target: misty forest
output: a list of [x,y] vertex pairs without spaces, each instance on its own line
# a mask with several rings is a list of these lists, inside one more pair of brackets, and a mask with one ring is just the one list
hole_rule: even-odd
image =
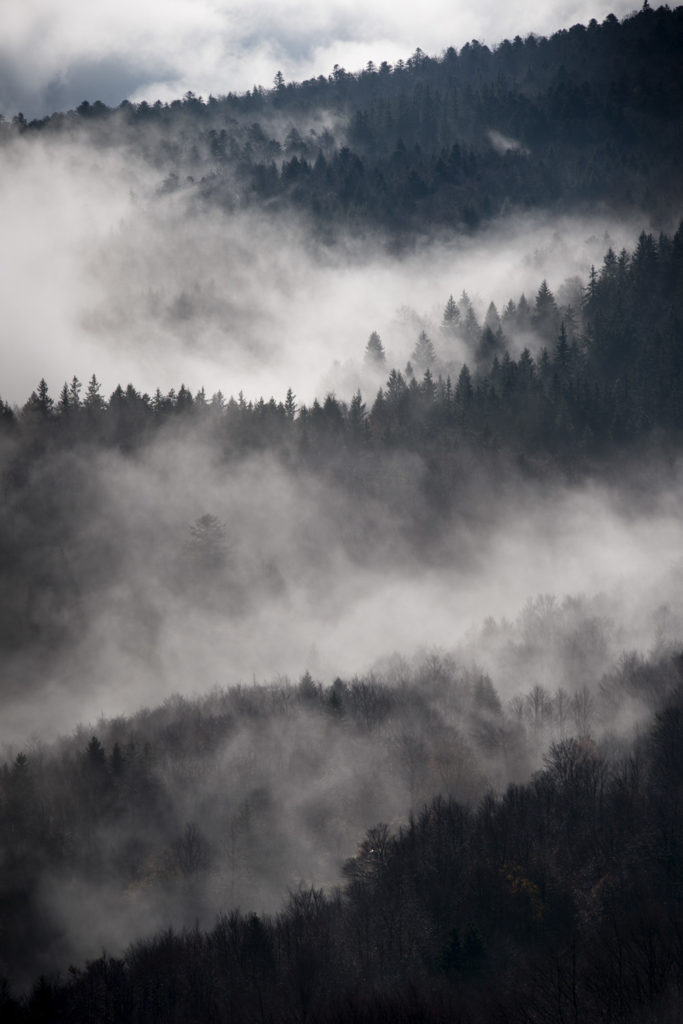
[[678,1024],[683,1010],[683,10],[645,3],[640,11],[555,32],[444,49],[289,83],[279,70],[268,88],[109,107],[92,95],[74,109],[34,119],[0,115],[0,210],[7,258],[0,294],[5,355],[0,406],[0,1018],[10,1024],[229,1024]]

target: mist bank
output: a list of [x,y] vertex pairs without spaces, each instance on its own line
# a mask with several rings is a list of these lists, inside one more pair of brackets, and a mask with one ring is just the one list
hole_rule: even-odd
[[[3,375],[1,397],[14,403],[24,401],[42,374],[55,391],[74,374],[84,382],[95,372],[109,395],[119,382],[133,381],[142,392],[166,391],[182,382],[194,393],[203,386],[209,394],[282,395],[290,386],[305,403],[331,390],[348,400],[358,386],[372,395],[383,381],[364,366],[364,348],[371,330],[381,335],[391,365],[404,368],[421,329],[437,340],[447,297],[468,292],[481,323],[492,300],[500,311],[524,292],[530,302],[544,278],[555,294],[587,278],[591,264],[599,265],[608,247],[631,249],[650,220],[637,209],[628,217],[600,214],[561,216],[545,213],[505,215],[474,235],[460,234],[419,244],[413,252],[390,255],[381,233],[341,236],[332,248],[312,235],[305,222],[286,213],[267,215],[256,210],[230,213],[198,203],[193,193],[157,194],[164,176],[136,157],[53,141],[29,140],[4,153],[0,209],[13,252],[0,286],[4,311],[3,345],[13,353]],[[466,358],[465,346],[449,343],[448,359],[459,364]]]
[[[678,620],[677,584],[681,542],[677,511],[681,487],[680,355],[675,326],[680,313],[683,236],[641,236],[635,253],[607,251],[600,271],[565,293],[579,301],[558,304],[544,281],[533,304],[508,302],[501,317],[490,303],[483,328],[467,295],[447,301],[435,343],[421,330],[405,372],[387,369],[387,355],[376,332],[364,348],[362,373],[385,381],[370,408],[358,390],[349,404],[329,395],[307,406],[289,390],[283,402],[254,402],[181,389],[149,396],[118,386],[107,402],[94,375],[85,389],[75,376],[55,404],[43,379],[19,414],[2,404],[2,644],[7,656],[5,729],[23,735],[69,724],[73,708],[90,715],[130,710],[130,700],[156,700],[197,678],[199,687],[310,669],[326,677],[365,670],[381,655],[433,645],[450,647],[475,623],[519,609],[529,597],[545,593],[605,595],[612,618],[646,648],[653,642],[655,623]],[[452,383],[443,353],[450,348],[471,358]],[[541,352],[513,353],[533,337]]]
[[[295,978],[293,1020],[332,1012],[314,987],[326,979],[308,942],[321,921],[340,999],[361,975],[375,979],[357,1006],[367,1020],[408,969],[441,1008],[454,986],[473,1006],[468,1024],[492,1018],[472,994],[487,976],[512,980],[521,962],[534,1024],[561,1013],[636,1021],[644,983],[667,1013],[677,974],[651,965],[676,960],[680,801],[679,710],[682,641],[683,239],[680,211],[681,12],[644,10],[631,18],[502,45],[494,52],[477,43],[434,59],[418,50],[408,62],[294,84],[278,76],[274,90],[109,109],[95,102],[40,122],[0,123],[0,211],[12,257],[0,282],[6,367],[0,405],[0,620],[2,908],[0,968],[17,985],[163,929],[195,927],[193,942],[208,952],[215,937],[237,953],[238,1004],[256,1019]],[[34,1004],[14,1006],[0,983],[0,1012],[55,1014],[98,972],[121,979],[155,950],[179,950],[172,934],[37,989]],[[609,937],[614,1001],[600,1002],[590,964]],[[289,888],[295,895],[273,922],[235,912],[209,933],[220,910],[275,914]],[[509,986],[507,1019],[530,1019]],[[638,913],[618,919],[629,892]],[[633,961],[631,990],[618,965]],[[132,1016],[129,994],[115,1012]]]
[[[213,691],[204,697],[173,696],[160,706],[79,726],[72,737],[7,753],[0,772],[3,872],[2,900],[10,942],[0,942],[0,971],[19,987],[107,950],[109,956],[166,928],[212,928],[218,914],[238,909],[261,914],[279,910],[284,892],[314,886],[331,893],[343,878],[357,879],[379,839],[412,823],[437,794],[466,808],[514,783],[517,787],[561,752],[602,760],[604,777],[622,772],[635,740],[681,688],[681,645],[659,639],[648,659],[632,653],[613,660],[614,624],[605,615],[604,602],[577,598],[556,603],[548,597],[529,603],[516,621],[488,625],[456,652],[387,659],[375,672],[322,684],[306,672],[296,685],[286,680]],[[348,861],[364,833],[379,820],[392,824],[371,829],[356,862]],[[493,677],[476,665],[475,655],[487,656]]]
[[589,1022],[619,1019],[626,1024],[676,1020],[680,1006],[681,961],[679,880],[681,857],[681,681],[650,727],[615,758],[584,736],[554,742],[530,784],[510,786],[502,796],[490,794],[473,809],[451,798],[438,797],[395,830],[382,822],[368,829],[353,858],[345,863],[345,887],[330,893],[310,885],[299,888],[276,915],[222,913],[211,929],[168,930],[130,946],[120,957],[104,954],[62,977],[42,978],[22,1000],[3,992],[4,1009],[17,1021],[87,1020],[106,1014],[116,1023],[158,1014],[178,1023],[193,1014],[217,1024],[235,1015],[283,1020],[309,1015],[325,1022],[392,1020],[438,1022],[457,1014],[468,1021],[541,1021],[574,1015]]
[[21,115],[1,127],[4,135],[34,133],[91,139],[96,143],[129,142],[159,167],[165,164],[176,186],[191,174],[200,194],[223,207],[258,206],[306,211],[324,233],[339,224],[383,226],[393,237],[427,236],[440,228],[471,230],[506,208],[573,208],[580,203],[620,211],[636,205],[661,215],[680,202],[678,120],[682,82],[678,58],[683,23],[679,10],[645,8],[620,22],[612,14],[599,26],[595,20],[545,38],[517,35],[492,49],[475,39],[458,50],[451,45],[435,58],[419,48],[393,65],[375,58],[354,73],[337,64],[331,74],[289,83],[279,71],[272,90],[257,86],[243,94],[211,95],[205,102],[192,91],[169,102],[122,103],[118,109],[107,108],[99,98],[84,96],[77,109],[28,123]]
[[681,209],[678,140],[680,100],[679,13],[663,9],[543,38],[518,38],[494,51],[479,43],[431,59],[418,50],[410,60],[353,74],[340,68],[331,76],[202,101],[194,94],[170,103],[126,105],[111,111],[92,100],[44,122],[5,124],[0,127],[0,212],[12,256],[2,277],[3,350],[13,352],[2,381],[3,398],[21,401],[42,373],[50,382],[97,373],[109,394],[120,380],[134,380],[143,392],[174,387],[269,396],[293,388],[304,402],[331,389],[347,400],[364,379],[358,364],[370,331],[379,332],[396,367],[403,368],[420,329],[438,327],[447,297],[467,291],[481,321],[491,300],[502,310],[508,299],[533,294],[544,278],[555,295],[577,275],[583,280],[608,248],[632,248],[640,231],[675,231]]
[[3,739],[43,735],[69,729],[74,720],[121,713],[174,692],[204,692],[212,686],[301,674],[307,667],[324,681],[365,670],[377,659],[394,651],[410,655],[420,646],[452,647],[484,618],[513,616],[536,594],[604,596],[604,614],[617,624],[607,650],[612,657],[625,645],[648,650],[660,628],[672,640],[680,620],[681,462],[637,463],[620,480],[572,482],[555,474],[539,479],[502,454],[456,448],[450,459],[448,501],[431,489],[428,451],[323,448],[308,461],[291,450],[253,452],[226,459],[214,436],[184,424],[179,432],[172,423],[157,439],[131,453],[86,444],[40,449],[30,459],[9,439],[4,448],[3,559]]

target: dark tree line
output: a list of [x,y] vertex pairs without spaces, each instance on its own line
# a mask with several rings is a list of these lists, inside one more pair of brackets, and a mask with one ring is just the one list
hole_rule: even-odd
[[[94,604],[124,579],[132,536],[125,521],[112,519],[100,496],[114,470],[143,464],[147,453],[200,441],[203,458],[215,460],[217,474],[231,474],[258,458],[307,489],[314,480],[334,493],[333,509],[351,500],[359,512],[355,524],[336,522],[332,533],[354,565],[404,564],[409,551],[425,566],[440,561],[443,533],[459,522],[477,531],[484,492],[501,508],[510,492],[535,481],[613,476],[615,466],[654,460],[661,466],[680,452],[683,402],[683,235],[680,229],[674,237],[642,235],[634,253],[607,253],[601,268],[593,272],[575,308],[557,302],[545,283],[534,298],[511,300],[500,314],[491,306],[480,324],[467,298],[447,300],[437,337],[418,336],[409,367],[389,369],[381,339],[373,331],[366,352],[370,380],[379,372],[387,378],[373,400],[366,402],[359,391],[348,403],[331,396],[304,406],[289,389],[283,402],[193,394],[185,387],[149,397],[130,384],[105,398],[97,381],[65,383],[55,401],[43,380],[21,410],[2,403],[0,421],[2,444],[0,531],[0,651],[11,659],[30,654],[47,673],[52,659],[84,636]],[[199,515],[191,533],[181,516],[172,535],[149,538],[158,555],[154,570],[164,593],[181,593],[188,602],[237,617],[287,591],[287,581],[278,563],[281,552],[264,561],[240,549],[240,537],[210,508]],[[135,623],[153,645],[156,621],[150,611]],[[464,348],[471,355],[466,366],[458,361]]]
[[[681,668],[679,657],[660,669],[673,682],[660,691],[660,709],[651,728],[618,754],[609,755],[584,733],[556,740],[548,749],[543,768],[529,782],[483,798],[475,808],[438,796],[396,829],[381,823],[370,829],[345,868],[346,883],[335,892],[301,887],[278,914],[225,913],[209,931],[166,932],[130,947],[121,957],[106,955],[69,971],[68,978],[45,977],[20,1001],[4,992],[3,1019],[10,1021],[203,1021],[457,1021],[532,1024],[554,1021],[674,1023],[681,1009],[683,917],[683,786]],[[115,772],[92,739],[83,757],[88,772]],[[26,764],[14,767],[14,774],[29,770]]]
[[[532,606],[521,638],[508,623],[486,625],[518,692],[506,703],[499,680],[435,656],[415,668],[321,685],[307,672],[297,686],[236,688],[106,722],[55,745],[18,752],[0,766],[0,977],[0,1016],[9,1022],[412,1022],[458,1021],[462,1024],[674,1024],[683,1003],[682,657],[669,648],[646,660],[631,655],[606,672],[607,626],[567,604],[565,629],[548,601]],[[131,383],[105,396],[96,378],[66,382],[56,398],[42,379],[21,410],[0,402],[0,644],[8,693],[41,677],[86,634],[100,599],[123,581],[128,534],[97,489],[107,475],[171,440],[199,438],[220,474],[261,456],[268,469],[334,486],[325,516],[350,495],[368,520],[328,527],[350,565],[393,566],[404,542],[414,563],[439,559],[440,524],[474,523],[490,495],[504,505],[506,479],[617,473],[624,460],[680,455],[683,423],[683,225],[673,236],[642,234],[634,253],[609,251],[571,302],[559,302],[546,284],[480,319],[466,295],[448,298],[437,335],[418,334],[407,366],[391,365],[378,333],[371,332],[364,355],[374,394],[342,401],[330,393],[304,406],[290,388],[282,401],[175,391],[143,395]],[[331,75],[237,95],[107,107],[96,101],[40,121],[0,122],[0,142],[54,136],[140,152],[164,177],[161,193],[183,189],[198,202],[303,212],[324,237],[341,227],[384,229],[397,244],[440,230],[467,229],[510,209],[639,206],[666,223],[681,201],[683,8],[652,11],[647,3],[637,15],[487,47],[478,43],[350,73],[337,66]],[[242,554],[228,523],[206,511],[157,542],[153,515],[136,540],[158,560],[139,569],[180,606],[233,619],[287,591],[280,567]],[[83,894],[107,907],[132,907],[153,929],[174,910],[197,927],[168,929],[61,973],[68,915]],[[301,884],[278,914],[251,913],[265,884],[282,892],[318,841],[322,874],[378,814],[335,888]],[[154,650],[160,618],[144,593],[129,609],[140,650]],[[651,724],[629,739],[611,725],[628,717]],[[564,666],[546,687],[538,665]],[[320,111],[332,114],[333,130],[318,128]]]
[[[99,444],[133,450],[155,437],[163,426],[178,429],[193,423],[207,427],[224,453],[232,457],[259,450],[287,451],[322,468],[331,453],[414,449],[434,459],[439,469],[464,448],[474,448],[481,456],[498,451],[531,459],[553,459],[559,466],[603,460],[620,447],[651,443],[679,446],[683,425],[683,225],[674,236],[642,234],[633,253],[607,251],[601,269],[593,269],[576,306],[560,306],[544,281],[531,303],[524,296],[508,302],[500,316],[492,303],[481,325],[466,295],[458,303],[449,297],[436,345],[422,331],[406,369],[392,368],[371,404],[359,392],[347,403],[330,394],[308,406],[298,404],[291,388],[283,401],[226,398],[219,392],[208,398],[203,389],[194,395],[183,385],[165,395],[140,394],[132,384],[117,387],[107,402],[94,375],[85,389],[76,378],[64,385],[55,403],[43,379],[19,412],[2,403],[1,428],[31,451],[42,451],[48,445]],[[366,349],[366,365],[388,371],[382,339],[373,331]],[[454,358],[457,343],[463,343],[472,356],[465,366]],[[517,357],[513,353],[525,340],[535,347],[534,356],[527,344]]]
[[18,754],[0,766],[0,901],[4,924],[0,939],[0,972],[19,984],[32,982],[39,968],[57,970],[73,952],[63,927],[80,914],[77,896],[71,909],[46,900],[46,885],[82,894],[112,917],[109,934],[125,933],[126,910],[138,906],[155,920],[173,920],[188,900],[193,914],[212,920],[219,907],[256,904],[262,888],[284,893],[292,877],[321,862],[334,878],[340,869],[340,851],[377,816],[395,818],[430,801],[436,793],[474,804],[489,787],[511,779],[526,780],[548,742],[601,735],[621,713],[645,718],[664,706],[678,682],[677,663],[668,652],[648,662],[633,655],[602,676],[595,663],[581,664],[572,651],[587,646],[600,624],[588,609],[569,603],[562,608],[531,606],[508,640],[507,660],[517,680],[534,678],[539,647],[546,659],[556,643],[567,677],[554,692],[539,684],[505,702],[485,672],[465,667],[452,657],[434,656],[386,672],[321,685],[307,672],[298,683],[221,690],[199,699],[174,697],[160,707],[96,724],[95,735],[82,726],[73,738]]
[[[124,103],[114,111],[100,102],[84,102],[74,111],[27,123],[19,114],[4,133],[86,133],[105,144],[125,138],[168,173],[166,188],[195,187],[206,200],[231,208],[244,203],[305,210],[323,234],[336,224],[351,223],[356,228],[380,224],[395,236],[409,240],[419,233],[455,227],[466,230],[509,208],[554,207],[562,209],[600,201],[619,209],[636,206],[664,217],[680,199],[683,8],[652,10],[648,6],[620,23],[611,13],[602,24],[577,25],[546,38],[533,36],[504,41],[492,50],[475,39],[457,51],[451,46],[437,59],[417,50],[408,60],[369,66],[355,75],[337,66],[331,75],[289,84],[278,74],[274,87],[202,100],[191,93],[169,104]],[[338,115],[345,126],[332,131],[309,127],[321,110]]]

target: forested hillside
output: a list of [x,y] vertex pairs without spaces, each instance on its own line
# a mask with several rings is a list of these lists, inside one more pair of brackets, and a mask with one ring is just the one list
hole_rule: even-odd
[[[673,237],[642,234],[634,254],[607,252],[602,266],[582,287],[573,282],[573,303],[559,305],[544,281],[533,301],[510,299],[500,316],[491,302],[482,327],[467,295],[446,301],[439,335],[433,341],[421,331],[406,369],[390,368],[376,331],[359,350],[369,379],[385,379],[375,395],[366,399],[359,390],[349,403],[330,395],[300,407],[290,387],[283,401],[192,393],[183,385],[167,394],[143,395],[131,384],[117,387],[106,400],[94,375],[85,387],[76,377],[64,384],[55,401],[43,379],[20,411],[2,405],[4,558],[1,639],[7,653],[42,652],[48,657],[80,636],[89,607],[84,598],[110,589],[125,556],[112,513],[104,510],[97,478],[107,472],[108,451],[124,464],[193,439],[221,478],[259,458],[269,472],[322,483],[359,510],[355,525],[347,524],[341,541],[352,559],[382,564],[394,528],[399,536],[390,557],[400,559],[399,542],[428,564],[443,557],[442,540],[454,522],[472,530],[482,515],[479,493],[509,477],[509,488],[613,477],[613,465],[636,467],[643,456],[663,466],[678,458],[683,428],[683,228]],[[244,541],[235,525],[206,508],[183,527],[161,573],[162,587],[174,589],[181,580],[226,602],[231,615],[288,590],[279,552],[259,565],[244,559]],[[452,352],[469,351],[470,362],[458,363]],[[398,498],[400,521],[387,528]],[[111,528],[101,537],[102,523],[108,519]]]
[[0,119],[0,212],[12,254],[0,284],[6,364],[0,386],[0,1006],[2,1022],[426,1024],[675,1024],[683,1006],[683,179],[683,8],[650,10],[539,36],[460,46],[310,79],[215,96],[104,106],[96,97],[40,120]]
[[[588,718],[561,715],[562,695],[529,694],[516,721],[507,721],[491,683],[459,681],[442,666],[423,666],[432,699],[445,700],[456,715],[469,708],[479,751],[512,751],[529,727],[556,733],[533,780],[468,806],[449,795],[434,798],[398,825],[375,824],[344,866],[345,886],[334,892],[302,885],[277,915],[225,912],[209,931],[166,932],[131,946],[122,957],[100,956],[62,981],[43,979],[23,1006],[4,995],[3,1014],[7,1021],[78,1021],[378,1020],[545,1021],[676,1021],[680,1007],[681,947],[682,788],[680,666],[679,659],[624,669],[608,689],[611,713],[646,681],[648,705],[663,707],[651,728],[632,745],[590,739]],[[302,772],[294,791],[310,789],[303,776],[325,773],[335,732],[359,746],[384,747],[370,772],[378,771],[389,752],[403,774],[434,764],[443,791],[474,773],[468,750],[455,765],[453,740],[442,736],[439,754],[434,724],[422,744],[412,731],[427,709],[424,692],[358,681],[347,687],[339,680],[327,693],[304,679],[297,690],[220,694],[202,706],[176,707],[106,729],[124,741],[106,750],[95,736],[85,748],[64,750],[60,761],[20,758],[3,777],[7,824],[24,854],[9,878],[22,913],[8,919],[15,957],[22,938],[36,954],[35,939],[45,928],[32,921],[30,877],[44,857],[51,870],[81,870],[91,886],[111,881],[113,871],[134,871],[134,888],[198,906],[247,871],[257,874],[284,852],[275,817],[288,805],[257,787],[238,805],[212,796],[210,809],[194,804],[211,833],[192,820],[160,850],[139,840],[141,830],[161,838],[160,818],[170,819],[164,773],[182,772],[186,789],[204,788],[216,771],[213,751],[247,716],[257,737],[274,714],[291,728],[292,716],[311,715],[306,732],[324,721],[326,755],[321,764],[311,746],[294,754]],[[28,793],[62,807],[50,823],[29,807]],[[233,877],[221,889],[211,877],[221,859]],[[324,795],[334,815],[345,807],[344,792]],[[98,847],[98,838],[114,828],[121,846]],[[130,738],[142,728],[150,739],[142,751]],[[306,814],[320,814],[321,785]],[[137,824],[138,842],[126,833]],[[72,913],[83,914],[83,897]]]
[[378,225],[409,242],[422,235],[453,228],[470,229],[511,208],[569,208],[604,203],[618,210],[643,209],[667,222],[672,205],[682,203],[680,110],[683,103],[683,10],[648,7],[620,23],[613,15],[542,38],[504,40],[492,49],[474,40],[459,50],[448,46],[439,58],[417,51],[408,60],[353,72],[337,66],[330,75],[288,84],[279,72],[273,88],[204,99],[190,94],[169,104],[123,103],[117,110],[86,100],[74,111],[27,123],[19,114],[4,133],[85,136],[98,146],[122,145],[168,171],[165,189],[193,189],[204,201],[230,209],[266,203],[270,211],[289,207],[306,213],[320,232],[327,233],[336,225],[349,224],[364,233]]
[[[510,298],[501,313],[491,301],[481,324],[467,293],[446,300],[438,336],[433,339],[420,330],[406,368],[389,365],[380,335],[371,331],[364,352],[367,379],[385,379],[375,395],[357,392],[350,402],[339,401],[332,393],[299,408],[292,387],[282,399],[208,395],[204,387],[194,395],[182,384],[168,393],[142,394],[131,384],[117,387],[107,401],[94,375],[86,387],[76,378],[64,383],[55,401],[43,379],[18,414],[5,402],[1,409],[4,433],[34,454],[79,443],[113,445],[129,452],[144,444],[169,425],[205,427],[225,458],[238,458],[255,449],[289,453],[323,471],[328,457],[355,462],[360,451],[378,453],[388,449],[418,450],[429,457],[459,461],[463,448],[498,449],[524,457],[539,456],[562,467],[571,461],[584,469],[621,447],[654,440],[675,451],[683,424],[683,222],[674,236],[641,233],[635,252],[609,250],[586,282],[572,281],[567,303],[558,303],[544,280],[533,298]],[[433,484],[450,478],[439,465]]]

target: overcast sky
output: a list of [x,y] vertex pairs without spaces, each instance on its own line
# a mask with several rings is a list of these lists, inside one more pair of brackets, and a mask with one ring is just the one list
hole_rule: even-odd
[[10,116],[20,110],[30,118],[74,107],[84,99],[116,105],[124,99],[169,100],[190,90],[203,97],[244,90],[258,84],[270,87],[275,71],[281,69],[288,81],[329,73],[336,63],[355,71],[371,60],[378,62],[408,57],[419,46],[429,54],[440,54],[449,44],[459,47],[472,38],[493,46],[503,38],[532,33],[545,34],[594,17],[601,22],[610,11],[621,18],[634,9],[630,0],[553,0],[543,5],[522,0],[424,0],[420,3],[396,4],[393,0],[262,0],[145,0],[0,0],[0,112]]

